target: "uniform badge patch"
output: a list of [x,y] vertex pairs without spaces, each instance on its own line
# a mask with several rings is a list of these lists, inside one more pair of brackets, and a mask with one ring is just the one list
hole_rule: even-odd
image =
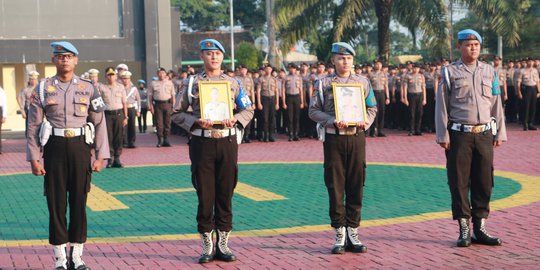
[[339,48],[339,53],[345,53],[346,52],[346,48],[342,47]]
[[84,103],[88,102],[87,101],[87,99],[85,98],[81,98],[80,97],[79,102]]
[[85,113],[86,111],[86,107],[82,106],[80,108],[80,112]]
[[56,100],[50,99],[48,101],[47,99],[47,104],[56,104],[57,103]]
[[79,87],[80,90],[85,90],[86,88],[87,87],[83,84],[80,84]]
[[55,86],[51,85],[49,85],[47,89],[47,92],[54,92],[56,90]]
[[205,45],[205,47],[210,48],[208,47],[213,47],[213,43],[209,42],[206,42]]

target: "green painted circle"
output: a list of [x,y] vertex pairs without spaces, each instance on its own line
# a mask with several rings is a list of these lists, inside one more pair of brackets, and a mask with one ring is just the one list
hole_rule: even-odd
[[[323,164],[239,164],[239,179],[243,183],[284,196],[287,200],[265,201],[255,201],[236,194],[233,199],[234,231],[292,227],[295,226],[328,224],[328,197],[323,178]],[[435,168],[386,165],[368,165],[362,213],[362,220],[391,218],[431,212],[446,211],[450,209],[450,199],[445,169]],[[130,209],[100,212],[88,211],[88,237],[112,237],[196,233],[196,217],[197,199],[194,190],[189,192],[127,195],[113,195]],[[26,174],[0,175],[0,235],[2,240],[27,240],[48,238],[48,215],[45,198],[43,194],[43,178]],[[192,188],[190,166],[186,165],[135,167],[120,169],[108,169],[93,175],[93,183],[108,192],[163,189]],[[500,199],[516,193],[522,188],[515,180],[496,176],[492,200]]]

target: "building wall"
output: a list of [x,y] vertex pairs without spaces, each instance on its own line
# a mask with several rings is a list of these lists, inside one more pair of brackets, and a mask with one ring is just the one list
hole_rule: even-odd
[[[79,63],[75,72],[80,75],[92,67],[101,71],[100,81],[104,81],[103,71],[108,66],[115,66],[120,63],[126,63],[132,72],[134,81],[142,78],[146,80],[154,75],[160,59],[172,59],[170,42],[171,25],[161,22],[161,28],[157,19],[160,15],[166,18],[170,5],[169,0],[154,0],[150,1],[138,0],[26,0],[0,0],[0,87],[4,88],[8,97],[8,120],[1,128],[9,130],[24,130],[24,120],[17,113],[18,107],[16,96],[26,84],[28,71],[37,70],[44,77],[54,76],[55,69],[51,62],[51,49],[49,45],[52,41],[65,40],[72,42],[79,51]],[[149,29],[161,37],[152,50],[147,50],[146,35]],[[158,60],[147,65],[148,58]],[[148,14],[152,14],[154,20],[147,20]]]

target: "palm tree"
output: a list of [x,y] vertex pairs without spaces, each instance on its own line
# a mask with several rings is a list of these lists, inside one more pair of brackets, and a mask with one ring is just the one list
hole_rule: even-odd
[[[298,1],[276,0],[276,10],[277,24],[280,28],[284,46],[290,46],[307,35],[311,31],[317,31],[321,25],[328,23],[332,24],[333,41],[346,40],[352,40],[358,36],[363,14],[367,13],[367,9],[374,8],[377,17],[379,57],[387,61],[390,55],[390,21],[393,16],[415,32],[419,30],[424,35],[430,37],[427,43],[438,44],[448,44],[447,10],[445,0],[344,0],[340,1],[330,0],[308,0]],[[496,32],[504,37],[508,43],[515,45],[519,42],[520,13],[530,5],[529,0],[459,0],[481,17],[488,21]]]

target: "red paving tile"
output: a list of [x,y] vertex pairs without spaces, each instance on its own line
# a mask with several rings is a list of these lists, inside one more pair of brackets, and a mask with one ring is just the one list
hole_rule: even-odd
[[[488,225],[492,234],[500,236],[505,243],[499,247],[473,246],[469,248],[458,248],[454,246],[458,231],[457,225],[450,218],[419,222],[360,228],[361,239],[370,250],[365,254],[330,255],[329,250],[333,241],[332,231],[301,233],[263,237],[232,237],[229,244],[238,256],[238,261],[230,263],[216,262],[200,265],[196,262],[201,248],[198,240],[111,244],[87,244],[84,259],[92,269],[414,269],[540,269],[540,201],[525,205],[492,212]],[[405,132],[388,131],[388,138],[368,138],[367,152],[368,162],[391,162],[432,164],[443,165],[445,161],[442,150],[436,145],[433,133],[420,137],[408,137]],[[509,142],[496,150],[495,169],[522,173],[540,176],[540,151],[534,148],[540,146],[540,132],[522,132],[517,125],[509,125]],[[322,146],[318,141],[305,139],[299,142],[287,142],[285,136],[278,136],[278,143],[254,143],[240,145],[239,162],[296,161],[322,161]],[[155,148],[155,135],[142,133],[137,140],[138,149],[125,149],[122,159],[126,166],[153,164],[189,163],[185,138],[173,136],[171,148]],[[49,246],[0,248],[0,269],[49,269],[54,264]],[[3,142],[4,153],[0,156],[0,173],[29,172],[29,165],[24,159],[25,140],[9,139]]]

